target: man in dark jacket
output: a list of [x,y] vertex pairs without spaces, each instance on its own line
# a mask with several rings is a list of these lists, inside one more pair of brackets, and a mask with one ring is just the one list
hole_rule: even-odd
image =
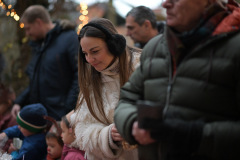
[[135,43],[134,45],[139,48],[143,48],[148,41],[157,35],[163,32],[163,30],[165,22],[163,21],[157,21],[155,13],[149,8],[145,6],[138,6],[129,11],[126,16],[126,23],[125,25],[127,29],[127,36],[131,36],[130,37],[134,42]]
[[75,26],[65,20],[58,23],[53,23],[47,10],[43,6],[37,5],[33,5],[26,9],[21,18],[21,22],[23,22],[26,34],[30,39],[30,43],[33,53],[33,57],[27,69],[27,73],[30,79],[29,85],[17,98],[11,114],[15,115],[20,110],[20,106],[24,106],[28,104],[41,103],[45,106],[50,116],[54,117],[56,120],[60,120],[63,115],[74,109],[77,99],[78,92],[77,61],[77,57],[79,44],[77,34],[74,30]]
[[238,4],[232,0],[164,0],[162,5],[167,11],[167,17],[166,26],[164,33],[151,39],[144,48],[141,57],[140,67],[134,72],[127,83],[121,88],[120,100],[115,112],[114,121],[117,129],[124,139],[131,144],[138,144],[139,158],[142,160],[213,160],[231,160],[240,159],[240,74],[240,47],[239,43],[240,39],[240,8]]

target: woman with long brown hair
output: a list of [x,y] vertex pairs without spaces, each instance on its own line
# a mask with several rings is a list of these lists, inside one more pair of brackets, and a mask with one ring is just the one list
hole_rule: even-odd
[[71,116],[71,122],[75,130],[76,139],[71,145],[85,151],[86,158],[91,160],[96,159],[138,159],[136,149],[128,150],[124,150],[122,146],[123,139],[118,132],[113,122],[114,110],[119,100],[120,88],[128,79],[131,74],[139,64],[140,50],[126,46],[126,41],[124,37],[118,33],[112,23],[106,19],[100,18],[91,21],[83,27],[79,35],[80,45],[78,64],[79,66],[79,82],[80,90],[78,102],[74,111]]

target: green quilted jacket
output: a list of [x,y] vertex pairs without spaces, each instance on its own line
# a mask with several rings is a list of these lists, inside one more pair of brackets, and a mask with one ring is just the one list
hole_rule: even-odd
[[[118,106],[115,111],[115,123],[120,134],[131,144],[137,144],[131,133],[132,125],[137,117],[136,101],[140,99],[164,103],[164,110],[163,115],[164,119],[169,119],[168,114],[187,121],[200,119],[204,119],[205,123],[204,127],[202,140],[197,154],[204,159],[223,160],[233,160],[240,159],[240,33],[238,29],[238,32],[221,34],[213,37],[195,47],[184,58],[176,69],[176,73],[173,77],[171,55],[167,46],[166,36],[166,32],[162,35],[157,36],[146,45],[141,56],[141,65],[132,75],[127,83],[122,87],[120,100]],[[151,160],[160,159],[160,155],[164,155],[164,144],[155,143],[150,145],[144,146],[138,145],[140,158],[141,159]],[[161,160],[165,160],[163,157]]]

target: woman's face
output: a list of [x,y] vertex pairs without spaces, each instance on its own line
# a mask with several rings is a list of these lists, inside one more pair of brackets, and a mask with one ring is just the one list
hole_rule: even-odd
[[166,20],[167,25],[171,27],[180,32],[188,31],[195,27],[199,22],[208,4],[208,0],[164,0],[164,1],[162,4],[163,7],[167,9],[166,10],[167,15]]
[[103,39],[99,38],[91,37],[83,37],[80,42],[80,44],[82,48],[82,50],[88,63],[95,68],[99,72],[107,68],[110,64],[113,61],[114,57],[109,51],[106,43]]

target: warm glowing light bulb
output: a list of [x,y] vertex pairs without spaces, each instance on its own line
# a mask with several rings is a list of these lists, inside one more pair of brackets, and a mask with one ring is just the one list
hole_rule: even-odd
[[24,28],[24,23],[20,23],[20,28]]
[[87,15],[88,13],[87,9],[86,11],[85,9],[82,13],[83,15]]
[[85,18],[84,14],[83,16],[82,14],[79,18],[79,20],[83,21]]
[[82,10],[87,10],[88,6],[84,3],[80,3],[82,4],[80,5]]
[[15,13],[14,18],[16,21],[19,21],[20,17],[16,14]]

